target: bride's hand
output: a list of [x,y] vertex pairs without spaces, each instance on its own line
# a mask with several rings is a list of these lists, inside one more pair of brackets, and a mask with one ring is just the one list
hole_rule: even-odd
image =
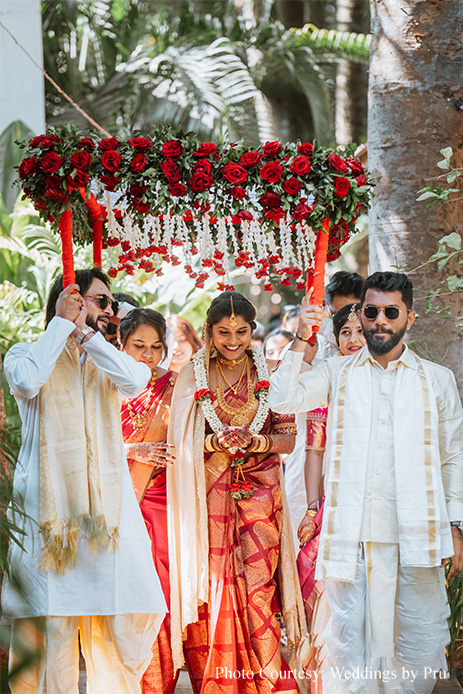
[[299,546],[302,547],[314,537],[316,532],[316,526],[315,528],[314,518],[306,515],[305,514],[302,520],[299,525],[297,532],[297,536],[300,544]]
[[140,443],[129,444],[125,444],[127,457],[143,463],[152,465],[155,467],[168,467],[175,461],[175,457],[172,453],[173,445],[163,442],[138,442]]

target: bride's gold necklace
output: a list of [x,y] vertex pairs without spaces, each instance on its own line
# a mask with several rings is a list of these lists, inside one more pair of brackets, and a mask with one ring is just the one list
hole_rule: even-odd
[[[255,404],[256,398],[254,392],[254,385],[251,378],[249,360],[245,365],[247,376],[247,400],[245,404],[241,404],[237,407],[232,407],[226,402],[222,384],[219,377],[217,366],[220,370],[220,366],[216,361],[217,403],[221,409],[232,417],[230,424],[233,426],[241,426],[247,423],[249,419],[248,414],[255,409]],[[243,367],[243,372],[238,383],[237,388],[242,379],[245,370]],[[236,391],[232,389],[236,396]],[[225,380],[229,386],[228,381]]]
[[237,359],[233,359],[229,360],[223,357],[218,355],[217,359],[219,363],[224,365],[232,371],[236,369],[247,357],[246,353],[241,358]]
[[150,380],[150,392],[148,395],[147,400],[143,409],[142,412],[136,413],[134,411],[130,399],[126,400],[127,409],[130,417],[132,421],[133,427],[137,430],[141,430],[146,427],[148,422],[147,418],[147,414],[151,407],[153,402],[154,396],[154,386],[156,379],[156,371],[154,371]]
[[221,365],[219,358],[216,363],[216,364],[225,382],[233,392],[236,395],[237,392],[244,375],[248,361],[248,357],[246,354],[241,361],[246,360],[243,367],[240,377],[236,384],[232,385],[226,378]]

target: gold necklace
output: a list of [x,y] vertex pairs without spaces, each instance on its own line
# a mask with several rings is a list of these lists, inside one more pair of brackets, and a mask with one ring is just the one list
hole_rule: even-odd
[[[243,367],[241,374],[237,383],[233,385],[229,382],[225,376],[222,368],[218,360],[215,365],[217,366],[225,382],[233,392],[236,396],[237,391],[242,380],[245,372],[248,361],[248,358],[246,354],[246,360]],[[217,374],[217,368],[216,370],[216,376]]]
[[156,379],[156,372],[154,372],[150,380],[150,393],[148,396],[147,401],[142,412],[138,413],[134,412],[130,399],[126,400],[127,409],[130,417],[132,421],[133,426],[136,430],[140,430],[144,429],[147,425],[148,421],[146,416],[151,407],[153,403],[154,395],[154,386]]
[[217,360],[222,364],[226,365],[229,369],[233,371],[234,370],[246,359],[247,355],[245,354],[239,359],[234,359],[230,360],[226,359],[225,358],[218,355]]
[[216,371],[217,389],[216,393],[217,397],[217,402],[220,408],[226,413],[232,416],[231,423],[232,426],[241,426],[248,422],[248,415],[255,407],[256,399],[254,391],[254,386],[250,374],[250,366],[247,362],[247,376],[248,380],[247,385],[247,401],[244,405],[240,405],[237,407],[233,407],[226,402],[222,385],[218,377],[217,368]]

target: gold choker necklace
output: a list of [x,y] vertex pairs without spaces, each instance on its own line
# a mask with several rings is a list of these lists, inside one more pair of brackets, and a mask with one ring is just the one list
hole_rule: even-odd
[[218,361],[232,371],[236,369],[245,360],[247,355],[245,354],[241,357],[242,358],[229,360],[223,357],[219,356],[217,356]]

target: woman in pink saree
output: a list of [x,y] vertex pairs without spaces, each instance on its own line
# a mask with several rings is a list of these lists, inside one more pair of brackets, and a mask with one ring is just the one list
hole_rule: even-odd
[[[170,597],[166,499],[166,467],[174,461],[167,443],[167,430],[172,394],[176,376],[172,371],[166,371],[157,366],[167,352],[166,341],[166,322],[161,314],[150,309],[136,308],[121,321],[119,331],[123,351],[148,365],[152,372],[152,377],[145,390],[136,398],[124,400],[121,407],[122,429],[133,486],[151,539],[153,558],[167,605]],[[152,649],[152,659],[142,679],[142,694],[172,694],[176,685],[170,645],[170,618],[167,613]]]
[[[289,525],[282,486],[279,454],[292,450],[295,430],[293,417],[276,415],[268,409],[267,398],[269,384],[266,363],[259,347],[249,347],[256,312],[251,303],[239,293],[225,292],[213,301],[206,317],[206,345],[180,373],[174,395],[169,435],[176,447],[177,463],[168,472],[168,504],[173,513],[171,520],[172,642],[175,665],[181,665],[185,658],[195,694],[249,694],[297,691],[296,682],[281,653],[279,615],[282,611],[291,644],[298,643],[306,628],[293,557]],[[181,506],[177,503],[189,490],[189,502]]]

